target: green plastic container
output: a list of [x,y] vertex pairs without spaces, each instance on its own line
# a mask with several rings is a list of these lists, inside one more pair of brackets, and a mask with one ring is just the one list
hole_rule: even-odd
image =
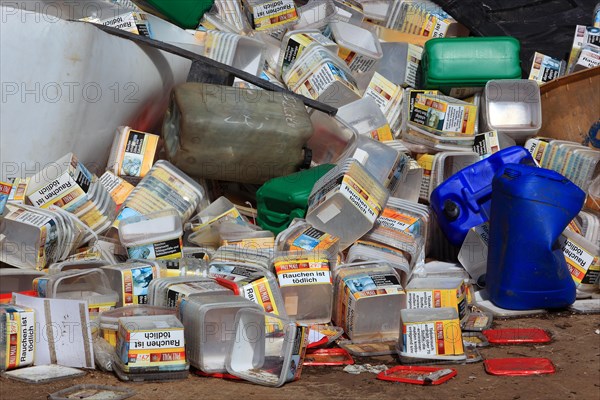
[[520,79],[522,75],[520,63],[520,43],[516,38],[505,36],[507,37],[476,37],[442,38],[432,39],[426,42],[421,62],[421,89],[439,89],[447,93],[448,89],[457,88],[484,87],[489,80],[508,79]]
[[325,164],[290,175],[272,179],[265,183],[257,192],[257,222],[260,227],[273,233],[278,234],[287,228],[294,218],[304,218],[306,214],[308,199],[314,185],[317,181],[335,166],[331,164]]
[[185,29],[196,29],[204,13],[210,9],[214,5],[214,0],[132,0],[136,5],[145,11],[167,20]]

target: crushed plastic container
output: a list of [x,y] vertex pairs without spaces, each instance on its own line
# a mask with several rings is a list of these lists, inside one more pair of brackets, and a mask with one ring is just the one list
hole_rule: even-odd
[[507,135],[516,141],[522,143],[529,138],[536,135],[542,125],[542,111],[539,85],[535,82],[527,79],[491,80],[486,84],[482,101],[481,119],[482,129],[486,131],[494,130]]
[[505,309],[526,310],[541,308],[560,308],[569,306],[575,301],[576,295],[575,284],[570,274],[563,252],[556,244],[557,239],[570,222],[579,212],[585,200],[585,193],[562,175],[549,170],[516,164],[507,164],[498,171],[492,183],[492,203],[490,219],[490,234],[486,280],[486,288],[494,304]]
[[[263,308],[251,301],[237,296],[208,296],[182,300],[179,309],[179,315],[184,324],[186,338],[188,358],[192,366],[201,370],[206,373],[218,373],[227,372],[225,363],[230,345],[235,340],[236,322],[236,314],[242,309],[251,309],[261,313]],[[253,329],[249,325],[246,329]]]
[[308,327],[296,324],[293,320],[279,317],[256,310],[244,309],[238,312],[235,319],[235,339],[231,342],[226,361],[226,366],[228,373],[251,382],[266,386],[279,387],[286,383],[299,379],[301,374],[308,341]]
[[122,245],[126,247],[130,258],[133,259],[168,259],[181,258],[182,254],[183,240],[183,234],[182,221],[178,212],[174,209],[168,209],[163,211],[153,213],[140,216],[134,216],[122,219],[119,225],[119,237]]

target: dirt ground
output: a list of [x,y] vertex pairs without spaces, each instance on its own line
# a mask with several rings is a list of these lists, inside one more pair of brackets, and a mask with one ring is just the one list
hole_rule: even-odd
[[[376,399],[380,400],[391,399],[413,400],[432,399],[479,399],[486,398],[515,400],[552,399],[600,399],[600,334],[596,333],[600,326],[600,315],[577,315],[566,312],[556,312],[543,317],[502,320],[495,320],[494,328],[522,328],[537,327],[547,330],[553,338],[552,343],[541,345],[496,346],[482,349],[481,353],[484,359],[512,357],[543,357],[551,359],[557,368],[557,374],[528,377],[502,377],[489,375],[485,372],[483,363],[451,366],[457,369],[458,375],[443,385],[424,387],[406,384],[378,381],[373,374],[350,375],[342,371],[342,367],[305,367],[300,380],[278,389],[268,388],[250,384],[190,376],[184,380],[167,383],[123,383],[111,374],[92,371],[82,378],[41,385],[29,385],[0,377],[0,400],[25,400],[46,399],[49,394],[76,384],[125,385],[138,393],[130,399],[152,400],[157,399],[230,399],[241,396],[246,400],[253,399],[265,400],[290,398],[333,399]],[[356,363],[385,364],[389,366],[397,365],[397,360],[390,356],[367,359],[355,358]]]

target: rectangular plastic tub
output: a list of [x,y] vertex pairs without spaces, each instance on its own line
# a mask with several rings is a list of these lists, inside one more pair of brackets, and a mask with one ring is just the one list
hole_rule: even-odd
[[483,87],[490,79],[520,79],[522,74],[520,63],[520,44],[518,40],[512,37],[465,37],[463,38],[438,38],[429,40],[425,45],[421,65],[422,72],[420,88],[429,89],[442,89],[447,90],[452,88],[473,87]]
[[279,317],[252,309],[243,309],[238,312],[235,319],[235,338],[231,343],[226,362],[227,371],[233,375],[251,382],[266,386],[277,387],[300,378],[308,341],[308,327],[297,324],[292,320]]
[[187,346],[186,350],[191,365],[207,373],[219,373],[226,372],[225,364],[227,352],[234,338],[236,315],[241,309],[251,309],[262,313],[262,307],[247,299],[236,296],[209,296],[195,297],[182,302],[180,308],[180,316],[186,328],[185,333]]
[[542,126],[542,114],[540,90],[536,82],[526,79],[504,80],[492,80],[486,84],[482,101],[481,120],[482,128],[486,131],[495,130],[509,136],[517,142],[522,143],[529,138],[536,135]]

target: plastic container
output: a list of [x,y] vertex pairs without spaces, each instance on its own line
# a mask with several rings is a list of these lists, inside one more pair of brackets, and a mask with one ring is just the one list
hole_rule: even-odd
[[119,299],[119,294],[111,288],[104,270],[100,268],[85,270],[71,270],[58,273],[37,278],[33,281],[33,287],[39,297],[46,298],[54,298],[80,300],[87,300],[88,304],[88,309],[90,313],[97,313],[113,309],[116,305]]
[[191,176],[202,178],[257,184],[261,184],[272,178],[296,172],[307,161],[303,148],[313,132],[306,109],[301,101],[295,97],[281,92],[273,92],[255,89],[247,89],[199,83],[188,83],[175,88],[170,106],[165,115],[162,132],[168,159]]
[[420,63],[422,57],[423,49],[416,45],[408,43],[396,42],[381,43],[382,53],[383,54],[380,62],[375,71],[394,84],[403,87],[417,87],[417,73]]
[[177,210],[182,221],[186,222],[198,209],[208,206],[208,201],[204,188],[198,183],[190,178],[167,161],[159,160],[136,187],[123,204],[112,227],[118,228],[120,221],[125,218],[144,215],[170,208]]
[[275,3],[271,0],[242,0],[242,2],[246,15],[254,30],[259,31],[271,31],[292,26],[299,18],[298,11],[293,0],[283,0]]
[[131,317],[135,316],[139,317],[144,316],[171,315],[176,315],[176,310],[172,308],[160,307],[145,305],[135,305],[135,306],[115,308],[115,309],[107,311],[101,313],[99,319],[99,325],[102,337],[110,344],[114,347],[116,347],[118,331],[119,329],[119,318],[126,317]]
[[347,65],[338,57],[332,54],[320,45],[315,46],[303,53],[290,70],[283,77],[283,81],[291,91],[315,100],[337,107],[347,104],[362,97],[356,81]]
[[251,309],[245,309],[238,312],[235,319],[235,338],[231,343],[226,362],[227,371],[233,375],[251,382],[266,386],[279,387],[288,382],[294,381],[300,378],[306,351],[308,328],[302,325],[297,325],[294,321]]
[[459,320],[465,319],[468,315],[466,292],[467,292],[463,278],[431,278],[433,277],[422,278],[412,278],[405,288],[406,294],[407,309],[454,308],[458,314]]
[[401,311],[402,324],[401,333],[397,348],[399,357],[404,357],[433,360],[440,360],[455,361],[467,359],[464,350],[462,336],[456,308],[441,308],[439,309],[407,309]]
[[520,79],[522,74],[520,63],[520,44],[518,40],[512,37],[467,37],[463,38],[435,38],[426,42],[421,63],[421,78],[420,87],[427,89],[441,89],[447,91],[452,88],[473,87],[484,87],[489,80],[512,79]]
[[277,64],[278,70],[282,76],[286,74],[300,56],[305,51],[314,45],[320,45],[334,54],[338,53],[339,48],[337,44],[326,37],[317,29],[302,29],[300,30],[289,30],[284,36],[281,42],[281,48]]
[[295,219],[289,228],[279,234],[276,239],[276,250],[280,252],[316,252],[324,254],[335,263],[339,248],[339,238],[327,233],[318,230],[313,227],[304,220]]
[[48,274],[52,275],[58,273],[65,271],[76,270],[87,270],[95,268],[100,268],[111,263],[104,260],[82,260],[80,261],[66,261],[52,264],[48,268]]
[[369,263],[346,264],[341,266],[336,270],[334,278],[334,308],[333,319],[336,324],[344,329],[345,333],[353,342],[377,339],[378,340],[394,340],[398,338],[400,322],[400,310],[406,307],[406,300],[405,293],[400,283],[400,276],[392,266],[384,262],[373,262]]
[[[300,323],[309,324],[327,323],[331,321],[332,312],[333,292],[331,273],[331,255],[327,255],[328,252],[314,251],[277,252],[274,262],[274,266],[286,311],[288,316]],[[337,254],[333,254],[334,260]]]
[[278,234],[287,228],[294,218],[305,218],[310,193],[315,183],[335,166],[331,164],[324,164],[319,166],[287,176],[273,179],[265,183],[256,193],[257,203],[257,223],[264,229],[269,230],[275,234]]
[[378,38],[376,34],[359,26],[347,22],[338,21],[329,24],[333,39],[340,47],[338,55],[342,60],[344,60],[352,72],[358,74],[367,74],[373,72],[377,67],[378,62],[383,57],[383,52]]
[[33,365],[34,360],[35,336],[35,310],[11,304],[0,304],[0,371],[3,371]]
[[119,237],[122,245],[126,247],[130,258],[133,259],[166,259],[181,258],[182,254],[183,240],[183,231],[181,218],[178,212],[174,209],[168,209],[163,211],[153,213],[140,216],[135,216],[122,219],[119,225]]
[[107,166],[116,176],[143,177],[151,168],[155,160],[159,138],[160,136],[149,133],[134,130],[129,127],[118,127],[112,146]]
[[579,212],[585,200],[585,193],[561,175],[553,171],[515,164],[508,164],[499,170],[492,183],[492,202],[490,222],[490,238],[486,282],[486,288],[493,303],[502,308],[518,310],[525,310],[541,308],[560,308],[570,306],[575,300],[575,284],[570,275],[565,258],[560,248],[555,247],[555,242],[569,223]]
[[185,348],[184,327],[175,315],[147,315],[143,316],[119,317],[119,327],[116,350],[117,356],[113,366],[126,374],[139,374],[186,371],[190,368],[186,358]]
[[213,260],[210,264],[209,271],[209,276],[217,280],[220,284],[233,291],[234,295],[244,297],[259,305],[264,311],[278,315],[286,316],[285,306],[277,283],[277,279],[273,273],[265,267],[262,267],[256,264],[237,262]]
[[207,277],[195,276],[179,276],[172,277],[153,279],[150,283],[148,290],[148,304],[155,306],[177,308],[182,299],[190,297],[198,297],[210,295],[233,295],[232,291],[220,285],[213,279]]
[[519,143],[523,143],[529,138],[536,135],[542,125],[542,113],[539,86],[536,82],[526,79],[505,79],[503,80],[490,80],[485,86],[481,112],[481,130],[486,131],[494,130],[507,135]]
[[170,21],[184,29],[196,29],[204,13],[208,11],[213,6],[214,0],[202,0],[198,1],[192,0],[183,0],[175,3],[165,0],[132,0],[136,5],[142,9],[148,12],[159,16]]
[[207,33],[204,51],[204,56],[259,77],[263,69],[265,61],[266,46],[264,42],[254,38],[231,33],[209,30]]
[[299,8],[299,19],[294,26],[294,29],[317,29],[321,30],[325,29],[327,25],[336,15],[336,8],[334,5],[332,0],[308,0],[308,2]]
[[34,295],[34,291],[32,289],[32,284],[33,280],[44,275],[43,273],[36,271],[2,267],[0,270],[0,303],[9,303],[11,300],[13,292]]
[[[356,159],[349,158],[335,168],[330,171],[317,182],[311,192],[306,220],[314,227],[320,230],[334,235],[340,238],[340,248],[345,249],[370,230],[383,209],[389,195],[388,191]],[[353,221],[352,225],[348,226],[348,221]]]
[[130,262],[103,267],[102,269],[108,277],[111,288],[119,294],[119,300],[116,306],[119,307],[143,304],[147,304],[148,296],[148,286],[152,279],[158,278],[166,275],[166,267],[157,263],[141,261]]
[[352,24],[357,26],[361,25],[365,17],[363,7],[361,3],[355,0],[333,0],[333,3],[336,9],[336,21],[340,21]]
[[438,186],[431,194],[430,199],[431,206],[436,215],[439,226],[453,246],[461,246],[469,230],[474,227],[480,225],[489,219],[492,190],[492,180],[494,176],[505,164],[514,163],[533,164],[533,160],[527,150],[521,147],[514,146],[500,151],[485,159],[463,169]]
[[181,303],[179,314],[185,326],[188,359],[193,367],[197,368],[206,373],[222,373],[227,371],[225,365],[228,351],[231,344],[235,339],[236,324],[236,315],[240,310],[249,309],[262,313],[262,307],[249,300],[235,296],[220,296],[206,296],[187,299]]
[[370,137],[375,140],[380,141],[388,141],[394,139],[387,120],[375,101],[369,97],[365,97],[361,99],[339,108],[336,117],[340,119],[346,124],[356,130],[358,134]]

